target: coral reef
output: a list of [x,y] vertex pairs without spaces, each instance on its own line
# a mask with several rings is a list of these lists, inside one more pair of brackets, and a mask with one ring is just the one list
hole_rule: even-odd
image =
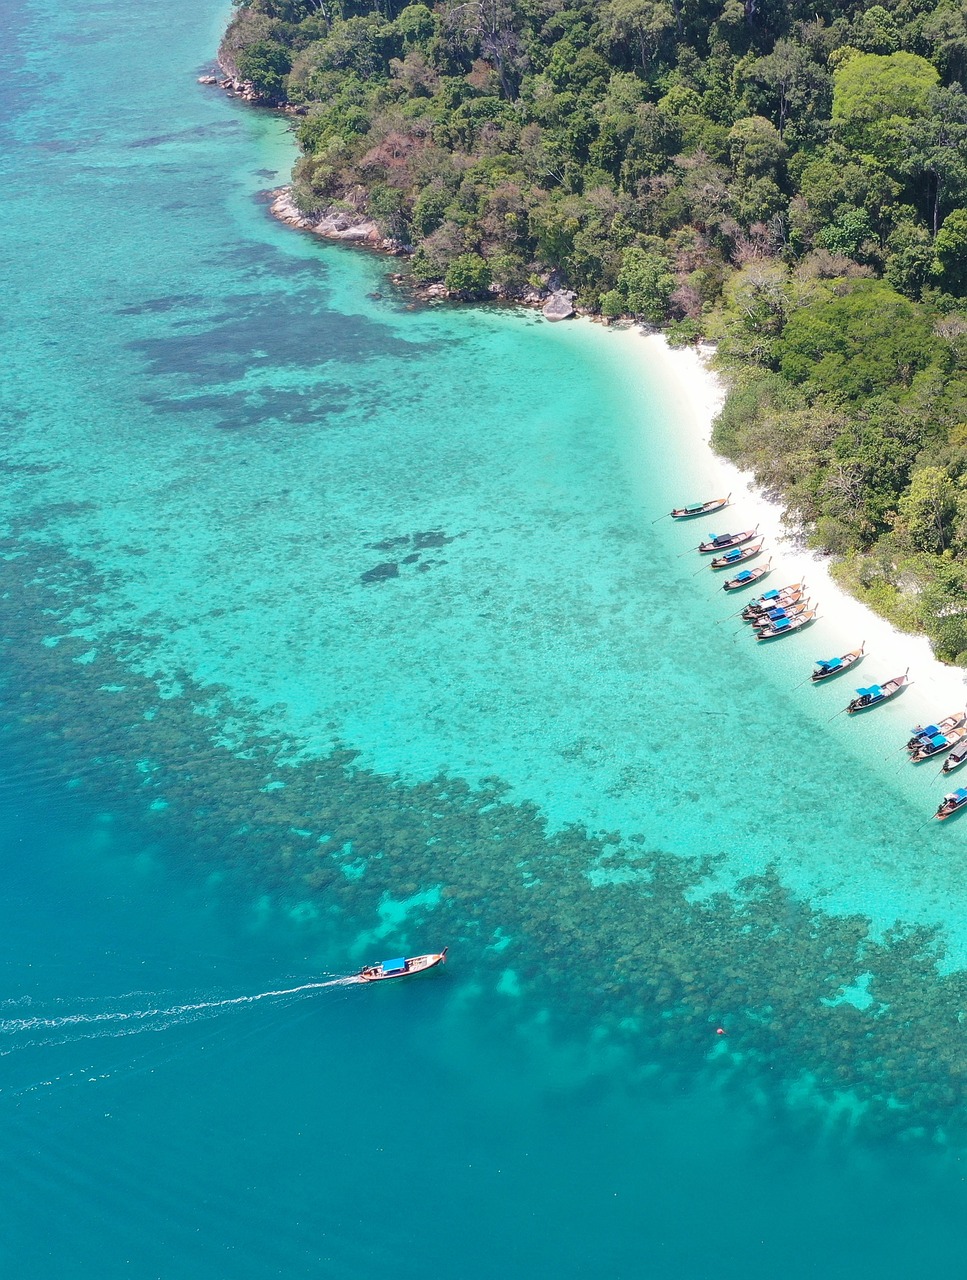
[[542,1022],[551,1037],[608,1039],[643,1070],[657,1065],[665,1078],[686,1080],[707,1071],[746,1097],[816,1099],[818,1116],[859,1133],[951,1141],[967,1137],[967,1043],[962,1035],[967,973],[945,971],[939,934],[912,924],[876,939],[865,918],[830,915],[794,897],[773,873],[750,878],[728,893],[709,888],[715,860],[697,862],[646,847],[642,837],[572,828],[550,834],[536,805],[511,803],[499,778],[438,777],[414,786],[361,768],[348,748],[318,760],[299,756],[300,744],[269,737],[254,715],[231,702],[224,688],[197,686],[186,671],[138,677],[124,661],[147,637],[119,633],[95,654],[81,637],[50,638],[98,594],[92,568],[37,538],[37,528],[15,532],[0,547],[1,739],[8,754],[42,765],[46,776],[87,792],[166,849],[174,870],[191,867],[296,914],[306,930],[320,931],[338,914],[363,929],[379,925],[384,905],[412,899],[397,942],[448,941],[461,968],[514,1007],[514,1021]]

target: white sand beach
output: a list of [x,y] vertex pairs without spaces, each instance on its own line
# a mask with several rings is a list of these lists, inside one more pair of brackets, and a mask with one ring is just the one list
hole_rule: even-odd
[[[828,557],[804,547],[801,535],[782,521],[782,506],[770,500],[758,489],[752,476],[713,452],[710,444],[713,420],[724,402],[725,388],[708,363],[709,351],[672,348],[661,334],[639,335],[651,368],[663,371],[668,398],[677,409],[677,429],[694,433],[696,474],[711,495],[732,491],[732,506],[742,528],[748,519],[757,524],[765,535],[778,572],[772,574],[772,583],[807,580],[812,598],[819,603],[819,617],[811,630],[816,654],[832,657],[866,642],[867,655],[859,683],[881,682],[909,668],[912,684],[904,699],[907,711],[924,721],[967,705],[967,671],[940,663],[933,655],[927,637],[904,634],[845,592],[830,576]],[[690,492],[682,500],[693,500]]]

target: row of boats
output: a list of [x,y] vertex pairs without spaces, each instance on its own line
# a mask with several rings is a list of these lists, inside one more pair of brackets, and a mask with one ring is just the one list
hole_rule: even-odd
[[[805,581],[764,592],[746,604],[736,615],[751,626],[757,642],[773,640],[808,626],[818,615],[805,592]],[[916,764],[945,755],[941,773],[947,775],[967,761],[967,712],[948,715],[932,725],[916,726],[906,745],[910,760]],[[760,555],[765,541],[756,528],[735,533],[711,535],[694,549],[701,555],[711,555],[710,567],[713,571],[733,568]],[[856,689],[856,696],[842,709],[848,716],[866,712],[900,694],[909,684],[909,670],[882,683]],[[865,654],[865,645],[834,658],[817,660],[809,680],[815,685],[840,676],[860,662]],[[760,581],[771,571],[772,559],[765,564],[739,572],[724,581],[723,589],[728,592],[745,589]],[[732,494],[722,498],[673,509],[669,514],[674,520],[686,520],[714,513],[728,505]],[[967,787],[946,794],[933,817],[943,821],[967,806]]]
[[[796,583],[780,589],[767,592],[754,600],[741,611],[742,619],[751,623],[757,643],[780,638],[809,625],[818,616],[810,601],[804,598],[803,583]],[[727,534],[713,534],[694,549],[700,554],[712,556],[710,567],[712,571],[731,569],[760,555],[765,543],[756,528]],[[747,589],[771,572],[772,558],[766,563],[751,569],[743,569],[723,582],[723,589],[727,592]],[[679,508],[670,513],[675,519],[683,519],[725,506],[729,500],[725,498],[688,508]]]

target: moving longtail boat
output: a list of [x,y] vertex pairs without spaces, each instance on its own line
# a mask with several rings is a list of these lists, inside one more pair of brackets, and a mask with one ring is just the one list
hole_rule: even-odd
[[768,641],[789,634],[810,624],[817,616],[816,609],[808,609],[794,616],[781,618],[767,627],[756,630],[756,641]]
[[967,712],[952,713],[933,724],[925,726],[917,725],[912,731],[912,735],[906,744],[906,749],[911,752],[915,751],[922,741],[937,735],[943,734],[967,724]]
[[714,570],[729,568],[745,560],[753,558],[761,553],[764,539],[760,539],[757,543],[753,543],[746,547],[736,548],[727,552],[723,555],[715,558],[711,561],[710,567]]
[[965,735],[952,749],[943,764],[941,772],[945,774],[951,773],[963,764],[967,758],[967,735]]
[[959,788],[945,796],[933,817],[943,821],[967,806],[967,788]]
[[400,958],[383,961],[374,965],[365,966],[359,971],[358,980],[365,982],[373,982],[406,977],[429,970],[444,962],[448,950],[446,946],[441,953],[429,954],[411,958]]
[[731,591],[749,586],[765,577],[771,570],[772,561],[771,556],[767,564],[751,570],[742,570],[734,577],[729,579],[722,584],[724,590]]
[[710,539],[699,544],[697,550],[703,554],[717,553],[733,547],[737,547],[752,540],[757,535],[758,525],[756,528],[732,534],[711,535]]
[[774,598],[768,599],[765,604],[760,606],[753,602],[744,608],[741,615],[744,620],[754,624],[758,621],[765,621],[769,615],[777,609],[783,610],[801,602],[804,598],[804,592],[800,587],[779,592],[775,594]]
[[712,499],[702,503],[693,504],[674,509],[669,513],[673,519],[688,519],[711,513],[728,505],[731,496],[730,492],[725,498]]
[[895,677],[881,685],[873,685],[867,688],[857,689],[857,697],[850,701],[846,709],[848,715],[866,711],[882,703],[899,693],[908,683],[908,671],[901,676]]
[[864,655],[865,643],[858,648],[839,657],[829,659],[817,660],[810,678],[812,683],[816,684],[824,680],[838,676],[860,661]]
[[951,730],[946,733],[939,733],[930,737],[924,737],[910,754],[910,758],[913,763],[921,763],[952,748],[965,737],[967,731],[962,726]]

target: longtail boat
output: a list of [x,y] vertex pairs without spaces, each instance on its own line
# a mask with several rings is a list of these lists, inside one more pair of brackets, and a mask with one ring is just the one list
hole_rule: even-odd
[[411,958],[402,957],[383,961],[373,965],[365,966],[359,971],[358,980],[364,982],[373,982],[401,978],[429,970],[444,962],[448,950],[446,946],[441,953],[429,954]]
[[963,764],[967,758],[967,735],[965,735],[952,749],[943,764],[941,772],[945,774],[951,773]]
[[758,525],[756,528],[732,534],[711,535],[710,539],[699,544],[697,550],[703,554],[711,554],[721,552],[733,547],[737,547],[752,540],[757,535]]
[[669,514],[675,519],[689,519],[710,513],[727,506],[731,497],[731,492],[724,498],[714,499],[673,509]]
[[839,657],[816,660],[815,668],[810,677],[811,682],[815,684],[827,679],[837,677],[861,660],[864,655],[865,643],[858,648]]
[[722,584],[724,590],[729,591],[747,587],[762,579],[770,572],[772,561],[771,557],[767,564],[751,570],[742,570],[734,577],[727,580]]
[[748,611],[750,615],[757,612],[766,612],[769,608],[780,607],[784,598],[800,597],[805,586],[804,581],[768,591],[748,602],[743,613]]
[[799,616],[809,608],[809,601],[803,600],[787,607],[771,611],[766,615],[762,616],[752,624],[755,631],[775,629],[779,623],[786,623]]
[[779,593],[774,600],[769,600],[763,607],[751,604],[741,611],[743,620],[755,624],[760,621],[765,622],[771,614],[777,610],[783,610],[801,602],[804,598],[805,594],[801,588]]
[[747,559],[755,558],[761,551],[765,539],[761,539],[757,542],[741,548],[737,547],[715,558],[711,562],[711,569],[716,570],[728,568]]
[[962,726],[943,733],[939,733],[931,737],[922,739],[911,753],[910,758],[913,763],[921,763],[952,748],[964,738],[967,731]]
[[925,726],[917,725],[912,731],[912,735],[906,744],[906,749],[911,752],[915,751],[922,741],[961,727],[967,722],[967,712],[952,713],[933,724]]
[[817,611],[813,609],[808,609],[791,617],[781,618],[767,628],[757,629],[756,634],[756,641],[768,641],[789,634],[810,624],[817,617]]
[[967,788],[959,788],[945,796],[933,817],[944,821],[967,805]]
[[873,685],[867,688],[856,689],[857,697],[850,701],[846,709],[848,715],[866,711],[882,703],[899,693],[908,684],[907,671],[901,676],[895,677],[881,685]]

